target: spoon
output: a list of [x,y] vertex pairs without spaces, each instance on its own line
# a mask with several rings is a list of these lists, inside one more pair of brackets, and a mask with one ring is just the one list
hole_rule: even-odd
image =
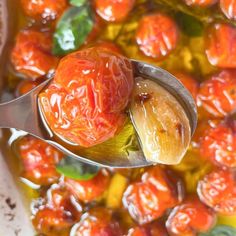
[[[146,159],[141,148],[137,151],[131,152],[127,155],[112,156],[113,154],[98,158],[90,153],[81,155],[64,145],[54,140],[53,139],[53,134],[48,131],[45,125],[45,121],[43,120],[42,115],[38,106],[38,95],[49,83],[52,79],[49,79],[38,86],[26,94],[12,101],[6,103],[0,104],[0,127],[3,128],[13,128],[22,130],[40,139],[45,141],[64,153],[66,155],[75,158],[84,163],[106,167],[121,168],[125,168],[142,167],[154,164]],[[176,98],[184,110],[188,118],[192,136],[194,132],[197,124],[197,114],[195,102],[190,94],[186,89],[175,77],[165,70],[140,61],[132,60],[135,77],[139,76],[153,80]]]

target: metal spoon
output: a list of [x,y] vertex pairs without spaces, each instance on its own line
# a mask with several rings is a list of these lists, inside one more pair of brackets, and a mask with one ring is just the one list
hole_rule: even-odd
[[[118,168],[126,168],[147,166],[153,164],[153,163],[147,161],[141,149],[139,151],[131,152],[130,155],[124,155],[114,156],[104,155],[104,157],[97,158],[96,155],[89,154],[81,156],[59,143],[52,139],[52,135],[46,129],[39,111],[38,102],[38,95],[50,81],[50,78],[28,93],[12,101],[0,105],[0,127],[5,128],[13,128],[22,130],[38,138],[43,140],[52,145],[67,155],[85,163],[94,165]],[[181,83],[172,75],[168,72],[162,69],[140,61],[132,60],[132,63],[134,68],[135,76],[140,76],[151,79],[163,87],[177,99],[184,109],[188,118],[192,134],[194,133],[197,123],[197,113],[195,103],[191,95]]]

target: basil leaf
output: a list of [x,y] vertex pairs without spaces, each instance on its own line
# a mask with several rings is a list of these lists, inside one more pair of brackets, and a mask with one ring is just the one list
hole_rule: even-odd
[[89,5],[81,7],[72,7],[67,10],[60,19],[57,25],[56,30],[53,37],[53,53],[56,55],[64,55],[77,49],[84,43],[87,37],[92,30],[94,22],[92,12]]
[[70,3],[71,5],[79,7],[85,5],[86,4],[88,0],[70,0]]
[[202,233],[198,235],[200,236],[236,236],[236,228],[234,228],[230,226],[223,225],[219,225],[215,227],[211,230],[211,231],[207,233]]
[[98,173],[99,169],[99,167],[91,165],[85,164],[74,158],[68,156],[64,158],[57,164],[56,169],[60,174],[62,174],[67,177],[78,180],[88,180],[92,178]]
[[184,13],[178,12],[176,15],[176,20],[178,23],[180,27],[183,32],[184,33],[189,36],[193,37],[197,37],[202,35],[203,33],[203,23],[196,18],[190,15]]

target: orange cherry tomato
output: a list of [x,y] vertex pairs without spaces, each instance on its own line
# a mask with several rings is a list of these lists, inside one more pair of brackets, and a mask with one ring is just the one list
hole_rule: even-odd
[[190,5],[197,6],[206,7],[211,6],[218,2],[218,0],[184,0],[187,5],[192,6]]
[[54,70],[56,67],[58,62],[58,58],[54,57],[51,53],[52,41],[51,35],[46,32],[42,32],[34,30],[22,30],[17,36],[15,45],[12,51],[11,58],[12,63],[14,68],[17,72],[22,73],[25,77],[34,78],[32,79],[42,76],[46,75],[50,70]]
[[174,208],[171,212],[166,222],[166,226],[170,236],[197,236],[198,231],[199,232],[206,232],[213,227],[216,221],[216,216],[214,212],[209,208],[202,203],[201,202],[197,197],[193,197],[186,200],[180,205]]
[[232,215],[236,214],[236,187],[235,174],[229,171],[223,170],[217,170],[212,172],[207,175],[201,180],[199,181],[197,189],[198,194],[201,200],[202,201],[207,205],[212,208],[217,212],[221,214],[228,215]]
[[136,41],[138,45],[140,50],[147,56],[152,57],[157,59],[161,59],[169,54],[176,48],[178,40],[179,32],[178,28],[174,20],[168,16],[160,13],[156,13],[151,15],[145,16],[140,20],[138,28],[136,34]]
[[136,0],[118,0],[120,1],[114,0],[95,0],[95,9],[98,15],[103,19],[109,22],[118,22],[122,21],[127,17],[129,13],[132,9],[134,5],[135,1]]
[[236,2],[233,0],[220,0],[220,7],[222,11],[228,19],[235,20],[236,20]]
[[209,79],[202,83],[200,86],[199,92],[197,97],[198,105],[201,106],[210,113],[216,117],[223,117],[233,112],[236,108],[236,70],[224,70],[219,73],[213,76]]
[[74,236],[119,236],[123,235],[120,227],[118,223],[112,219],[112,214],[110,210],[103,208],[94,208],[87,213],[86,213],[81,217],[81,221],[73,227],[72,231]]
[[211,64],[218,67],[223,68],[236,68],[236,29],[233,25],[223,24],[218,23],[210,26],[206,33],[205,42],[205,51],[208,59]]
[[101,196],[104,192],[108,186],[110,178],[110,176],[108,172],[104,169],[100,171],[99,172],[96,176],[89,180],[76,180],[68,178],[65,178],[65,184],[66,186],[72,194],[80,200],[84,202],[89,202],[95,200]]
[[51,129],[57,134],[67,140],[85,147],[93,146],[103,142],[114,136],[124,125],[125,117],[124,110],[128,104],[133,87],[133,74],[131,62],[126,58],[118,54],[99,47],[85,49],[68,55],[61,60],[57,69],[53,82],[44,92],[40,94],[40,101],[46,119]]
[[56,149],[45,142],[42,141],[31,136],[25,136],[18,142],[19,154],[22,161],[23,167],[23,177],[31,181],[36,184],[43,185],[47,185],[56,182],[60,176],[56,171],[55,166],[64,155]]
[[36,0],[38,1],[32,0],[21,0],[21,3],[25,14],[35,19],[36,20],[54,20],[60,16],[66,8],[67,6],[67,0]]
[[170,178],[166,172],[160,167],[157,166],[150,169],[142,175],[141,182],[137,182],[129,185],[124,193],[123,198],[123,204],[128,210],[132,218],[140,224],[148,223],[162,216],[167,209],[172,207],[179,203],[182,199],[182,193],[177,186],[181,187],[182,183],[176,178],[173,180],[177,182],[172,182],[172,177]]

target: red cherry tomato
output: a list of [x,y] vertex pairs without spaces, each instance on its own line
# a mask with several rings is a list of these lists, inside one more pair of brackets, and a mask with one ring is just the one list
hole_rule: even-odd
[[95,8],[98,15],[105,20],[111,22],[119,22],[125,19],[134,6],[135,0],[118,0],[120,1],[114,0],[95,0]]
[[50,128],[57,134],[67,140],[85,147],[93,146],[103,142],[114,136],[123,126],[125,119],[124,111],[129,101],[133,86],[133,75],[131,62],[127,58],[102,48],[89,48],[68,55],[61,60],[57,69],[53,83],[40,95],[40,100],[43,111]]
[[195,198],[188,199],[180,205],[174,208],[170,214],[166,222],[167,229],[170,235],[171,236],[196,236],[198,232],[206,232],[213,227],[216,221],[216,217],[214,212],[202,203],[201,202],[197,197],[193,197]]
[[222,11],[228,19],[235,20],[236,20],[236,2],[233,0],[220,0],[220,7]]
[[228,171],[222,170],[217,170],[212,172],[207,175],[200,181],[199,180],[197,191],[200,198],[204,203],[215,210],[216,212],[227,215],[232,215],[236,214],[236,183],[234,174]]
[[178,40],[179,31],[175,21],[168,16],[164,15],[160,13],[157,13],[152,15],[144,16],[139,23],[139,25],[136,34],[136,41],[138,45],[140,50],[147,56],[152,57],[157,59],[161,59],[169,54],[176,48]]
[[38,233],[41,233],[47,235],[69,235],[69,232],[71,227],[76,221],[70,213],[62,210],[63,209],[56,209],[45,207],[45,208],[38,210],[32,221],[34,226]]
[[177,190],[177,186],[181,187],[181,183],[178,179],[174,178],[177,183],[173,183],[172,180],[162,168],[157,166],[150,169],[142,175],[141,182],[137,182],[129,185],[125,192],[123,196],[123,204],[128,210],[132,218],[140,224],[148,223],[162,216],[167,209],[172,207],[179,203],[180,200],[182,200],[182,194],[179,187]]
[[177,71],[179,72],[173,72],[173,73],[178,80],[185,86],[192,95],[195,100],[196,100],[199,87],[199,85],[197,81],[190,75],[186,73],[181,72]]
[[208,158],[216,164],[220,166],[223,166],[231,168],[235,168],[236,166],[236,121],[231,121],[223,122],[219,124],[214,127],[210,127],[206,130],[205,131],[201,138],[200,145],[200,152],[202,156]]
[[67,178],[65,178],[65,184],[71,193],[75,196],[80,200],[84,202],[89,202],[95,200],[101,196],[104,192],[108,186],[110,178],[110,177],[109,173],[105,170],[101,170],[96,176],[89,180],[83,180],[85,181],[80,180],[76,180]]
[[201,84],[200,87],[199,93],[197,98],[198,102],[198,105],[201,106],[210,113],[216,117],[223,117],[233,112],[236,108],[236,71],[234,70],[224,70],[219,73],[215,75],[212,76],[212,77]]
[[16,42],[11,55],[11,60],[15,70],[20,73],[27,77],[31,78],[35,78],[46,75],[49,71],[55,69],[59,60],[51,54],[52,40],[50,34],[46,32],[41,32],[33,30],[23,30],[18,34],[16,38]]
[[190,5],[197,6],[206,7],[211,6],[218,2],[218,0],[184,0],[186,4],[190,6]]
[[110,210],[103,208],[93,208],[90,212],[86,213],[81,217],[81,221],[76,225],[72,228],[73,235],[78,236],[119,236],[123,235],[120,227],[118,223],[112,219],[112,215]]
[[218,23],[218,24],[211,25],[207,32],[206,31],[205,46],[205,50],[207,57],[209,61],[212,65],[217,66],[221,68],[236,68],[236,28],[230,25],[226,24],[222,24]]
[[36,0],[38,1],[32,0],[21,0],[21,3],[25,14],[37,20],[43,20],[41,19],[49,20],[53,20],[59,17],[67,7],[67,0]]
[[19,152],[20,157],[22,161],[23,167],[23,177],[31,181],[36,184],[43,185],[47,185],[56,182],[60,176],[56,171],[55,166],[63,156],[58,150],[44,142],[31,136],[25,136],[18,142]]

